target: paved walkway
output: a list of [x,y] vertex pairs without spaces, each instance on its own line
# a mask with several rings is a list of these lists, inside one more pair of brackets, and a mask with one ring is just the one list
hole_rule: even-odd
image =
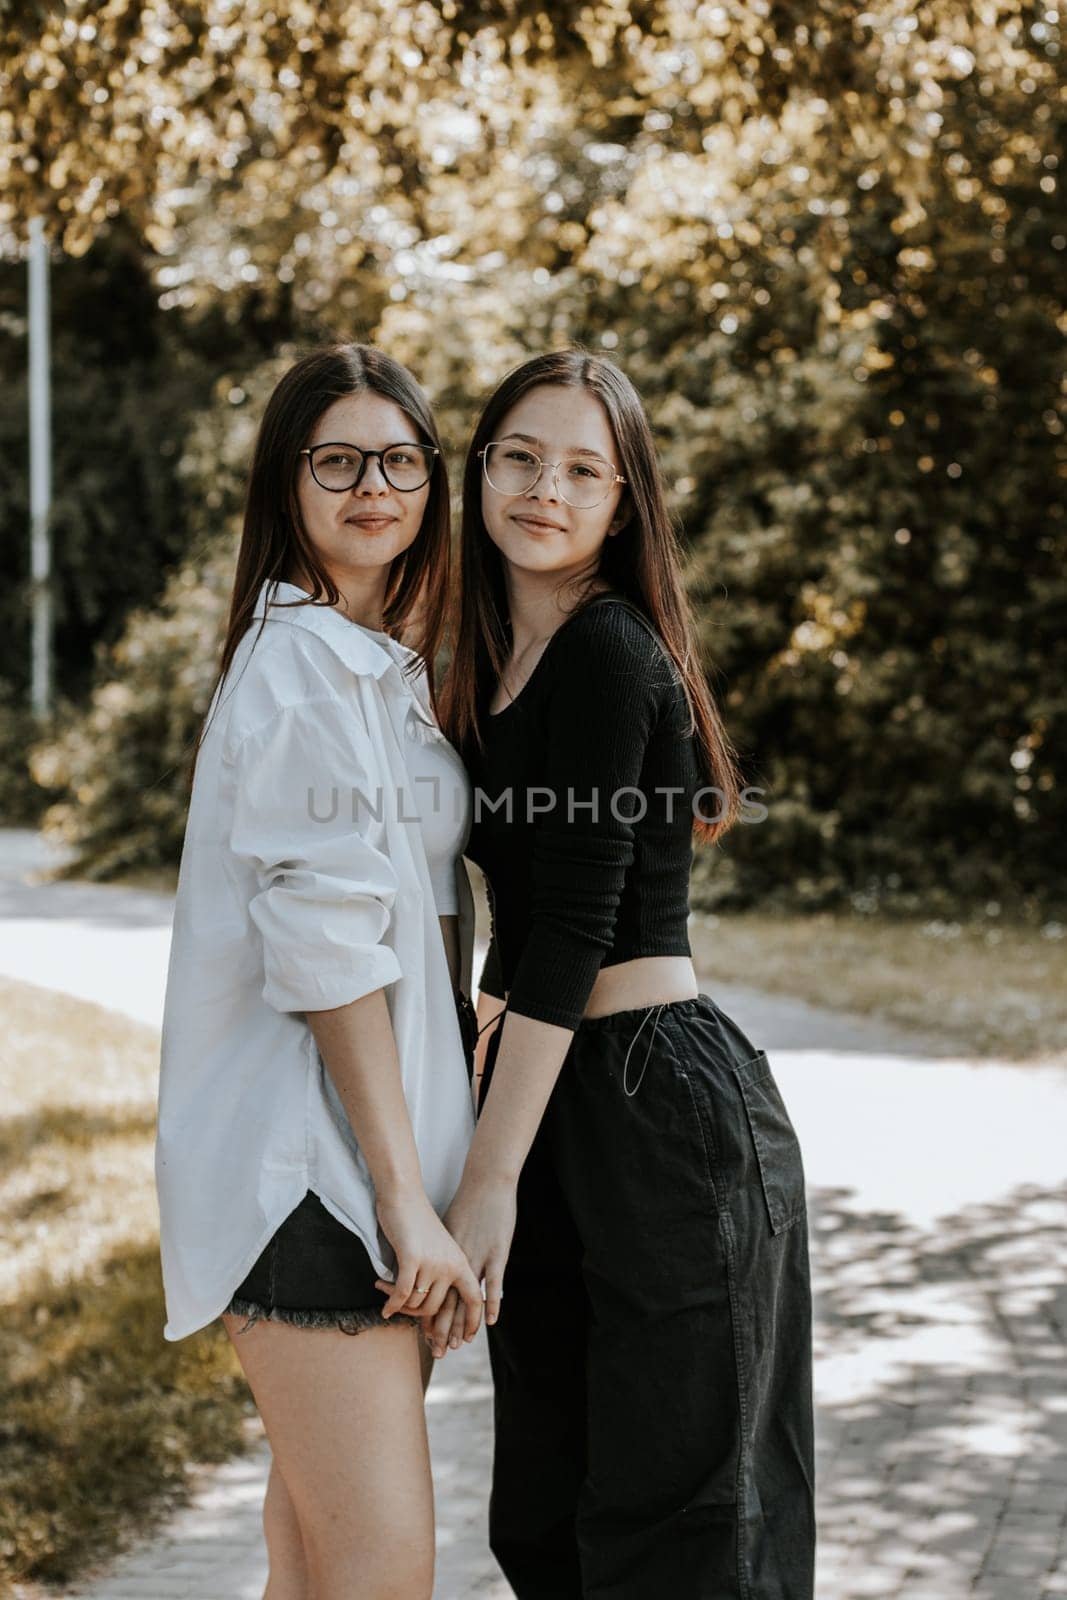
[[[767,1048],[806,1154],[816,1303],[816,1381],[820,1528],[818,1600],[965,1600],[1067,1600],[1067,1389],[1065,1359],[1067,1232],[1067,1070],[954,1059],[934,1040],[750,991],[704,984],[758,1045]],[[158,1022],[170,914],[167,897],[82,885],[35,886],[22,881],[38,856],[32,837],[0,834],[0,973],[59,988]],[[82,1600],[261,1600],[265,1575],[259,1512],[270,1453],[256,1424],[249,1453],[221,1467],[194,1470],[192,1501],[158,1538],[64,1595]],[[485,1496],[491,1446],[490,1391],[483,1335],[437,1368],[427,1397],[438,1504],[438,1600],[477,1600],[510,1594],[484,1544]],[[131,1003],[131,971],[141,987]]]

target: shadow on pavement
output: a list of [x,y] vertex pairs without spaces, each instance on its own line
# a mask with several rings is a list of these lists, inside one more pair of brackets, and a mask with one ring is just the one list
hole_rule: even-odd
[[816,1392],[819,1447],[820,1596],[833,1600],[907,1592],[910,1600],[954,1600],[957,1595],[1033,1600],[1051,1593],[1067,1520],[1067,1396],[1064,1383],[1067,1294],[1062,1267],[1067,1236],[1066,1185],[1051,1189],[1022,1185],[996,1203],[973,1205],[926,1231],[891,1213],[851,1209],[845,1192],[821,1189],[812,1192],[812,1253],[816,1307]]

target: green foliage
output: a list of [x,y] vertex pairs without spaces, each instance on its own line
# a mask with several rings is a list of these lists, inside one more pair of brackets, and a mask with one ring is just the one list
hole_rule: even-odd
[[241,390],[222,378],[216,403],[190,424],[179,470],[193,487],[186,537],[191,541],[191,557],[171,571],[157,606],[133,610],[117,643],[97,648],[96,682],[87,706],[68,700],[61,709],[54,734],[33,746],[29,764],[35,781],[61,794],[43,817],[46,828],[76,852],[66,875],[105,879],[129,870],[177,865],[184,831],[190,763],[215,679],[220,645],[228,610],[244,486],[244,468],[254,432],[253,412],[259,409],[291,357],[283,353],[247,376]]
[[232,551],[228,560],[217,557],[196,568],[185,564],[172,575],[156,610],[132,612],[121,640],[102,656],[88,709],[65,706],[59,736],[34,748],[29,762],[36,782],[61,791],[63,795],[44,815],[45,828],[78,852],[66,875],[106,879],[133,868],[156,868],[178,863],[183,835],[189,765],[214,678],[218,641],[225,618],[232,575]]
[[[11,38],[28,68],[13,86],[20,140],[29,129],[51,163],[2,180],[11,220],[28,188],[77,251],[116,209],[152,248],[158,305],[185,328],[259,326],[275,336],[254,351],[220,341],[213,447],[230,473],[226,440],[255,401],[224,399],[262,360],[322,331],[374,338],[413,366],[435,398],[448,441],[461,449],[481,395],[524,353],[576,340],[615,356],[646,395],[688,550],[689,582],[715,687],[767,816],[697,863],[698,902],[915,909],[999,904],[1027,913],[1065,900],[1066,539],[1061,500],[1064,216],[1058,171],[1063,70],[1054,12],[1017,0],[992,0],[965,13],[949,1],[696,6],[663,0],[567,7],[526,3],[242,8],[243,44],[235,51],[223,7],[203,0],[149,52],[155,5],[76,37],[66,25]],[[177,674],[207,638],[199,610],[177,587],[167,596],[156,654],[147,617],[133,624],[143,656],[106,662],[135,693],[112,727],[159,703],[171,648]],[[219,522],[240,481],[217,488],[210,449],[181,453],[188,510],[209,533],[193,486],[214,494]],[[117,748],[96,732],[65,771],[113,788]],[[118,858],[95,847],[101,816],[74,799],[63,816],[101,872]],[[147,127],[143,159],[130,165],[123,132],[156,95],[169,110]],[[102,835],[136,852],[133,784]],[[73,105],[92,118],[95,142],[62,139]],[[160,719],[149,713],[132,747],[147,750]],[[226,557],[208,584],[221,616]],[[182,140],[195,127],[200,155],[185,161]],[[87,101],[106,64],[111,93]],[[181,833],[169,812],[162,853]]]
[[18,696],[9,684],[0,678],[0,820],[4,826],[29,826],[38,822],[46,803],[46,795],[30,774],[27,756],[30,747],[46,730],[40,726],[24,697]]
[[[161,308],[152,273],[158,264],[124,224],[112,226],[81,259],[56,258],[51,272],[53,485],[51,521],[56,681],[61,694],[82,701],[91,687],[95,647],[118,642],[129,610],[157,602],[167,568],[185,555],[203,502],[215,495],[210,473],[191,485],[189,439],[230,371],[244,372],[277,344],[277,330],[248,303],[237,328],[230,326],[223,307],[204,307],[196,316],[174,317]],[[0,394],[0,675],[24,699],[28,697],[30,651],[27,344],[24,263],[0,263],[0,358],[11,378]]]

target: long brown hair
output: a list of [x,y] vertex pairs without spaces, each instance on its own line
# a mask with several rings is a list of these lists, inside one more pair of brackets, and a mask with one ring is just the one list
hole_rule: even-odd
[[[482,747],[478,686],[501,676],[508,657],[510,624],[502,556],[489,535],[482,515],[481,450],[498,435],[505,416],[527,391],[539,385],[582,387],[596,396],[605,408],[619,452],[619,470],[628,483],[629,518],[614,537],[604,539],[597,571],[589,575],[586,591],[604,580],[635,604],[653,625],[675,665],[686,696],[698,764],[705,782],[719,791],[719,814],[712,822],[694,814],[694,835],[707,844],[723,836],[738,818],[741,784],[733,748],[716,708],[696,649],[694,624],[681,573],[681,547],[670,516],[652,434],[640,397],[626,375],[611,361],[576,347],[531,358],[508,374],[486,403],[471,441],[464,472],[461,580],[453,654],[440,698],[441,726],[457,747],[470,738]],[[572,615],[592,598],[587,591]]]
[[[213,694],[226,678],[238,645],[252,623],[257,598],[264,582],[283,579],[293,568],[308,576],[311,598],[290,604],[335,606],[341,595],[317,558],[300,515],[297,486],[301,455],[321,414],[336,400],[369,391],[395,403],[408,415],[422,442],[438,449],[420,531],[415,541],[390,564],[383,615],[383,630],[407,644],[416,654],[408,670],[414,675],[426,664],[430,699],[437,710],[433,664],[445,632],[450,582],[450,494],[443,449],[428,399],[412,375],[401,363],[372,346],[342,342],[313,349],[286,372],[269,397],[258,431],[248,483],[232,597]],[[206,731],[206,722],[197,740],[197,752]],[[264,615],[253,648],[267,623]]]

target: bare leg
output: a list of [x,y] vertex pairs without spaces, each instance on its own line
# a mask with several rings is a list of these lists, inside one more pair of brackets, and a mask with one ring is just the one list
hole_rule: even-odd
[[272,1461],[265,1498],[263,1518],[270,1573],[263,1600],[311,1600],[307,1562],[299,1523],[283,1477],[276,1463]]
[[[334,1329],[302,1328],[264,1320],[232,1339],[267,1431],[276,1469],[284,1481],[301,1538],[310,1586],[309,1593],[279,1587],[277,1600],[378,1600],[430,1600],[433,1585],[434,1517],[418,1330],[402,1326],[370,1328],[352,1337]],[[242,1319],[223,1315],[231,1339]],[[292,1555],[293,1540],[282,1538],[283,1559]]]

